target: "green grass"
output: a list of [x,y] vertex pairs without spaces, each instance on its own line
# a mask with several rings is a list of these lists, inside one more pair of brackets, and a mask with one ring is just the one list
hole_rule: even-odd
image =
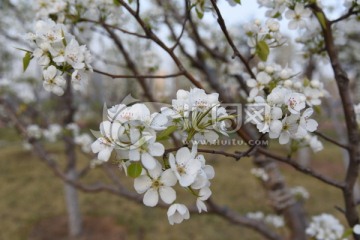
[[[20,145],[9,145],[0,149],[0,239],[8,240],[17,240],[26,239],[35,224],[41,220],[55,216],[66,215],[66,209],[63,197],[63,185],[61,181],[53,176],[52,172],[34,155],[21,149]],[[115,219],[117,223],[126,228],[128,239],[137,239],[140,231],[144,233],[144,239],[180,239],[207,239],[211,240],[220,239],[234,239],[251,240],[262,239],[259,235],[243,227],[233,225],[218,217],[204,214],[192,214],[191,219],[179,225],[171,226],[167,223],[166,210],[162,209],[144,207],[119,197],[105,193],[90,194],[80,193],[81,209],[84,215],[101,217],[109,216]],[[249,172],[252,167],[251,158],[243,158],[238,163],[229,158],[207,155],[208,162],[215,167],[216,177],[212,182],[213,198],[220,204],[225,205],[243,214],[252,211],[259,211],[271,212],[263,188]],[[344,221],[340,213],[335,210],[334,205],[342,206],[341,192],[301,173],[297,172],[290,167],[281,164],[280,166],[290,187],[300,185],[308,189],[311,195],[305,207],[310,215],[325,212],[332,213]],[[330,174],[336,178],[341,178],[342,167],[341,152],[329,145],[326,150],[315,156],[312,165],[319,170]],[[94,169],[84,181],[91,182],[106,179],[99,169]],[[61,154],[61,146],[54,145],[49,147],[52,153],[58,153],[59,162],[63,161]],[[122,172],[118,172],[121,179],[133,192],[132,180],[124,176]],[[88,161],[80,155],[82,164]],[[186,194],[181,194],[179,198],[186,198]]]

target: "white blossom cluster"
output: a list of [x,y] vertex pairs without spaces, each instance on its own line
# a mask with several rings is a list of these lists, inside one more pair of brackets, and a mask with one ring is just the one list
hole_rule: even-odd
[[256,52],[256,48],[258,48],[260,42],[264,42],[266,43],[268,47],[272,48],[280,46],[284,44],[286,40],[285,39],[279,31],[280,27],[280,25],[278,21],[274,19],[269,19],[265,22],[265,26],[260,20],[255,20],[254,22],[248,23],[244,25],[244,30],[246,34],[248,37],[247,43],[248,45],[251,49],[251,54],[254,54]]
[[44,19],[56,16],[56,21],[59,23],[63,23],[66,21],[66,17],[71,16],[80,18],[80,16],[95,20],[99,19],[99,17],[104,18],[113,17],[115,12],[119,10],[113,0],[49,0],[36,0],[35,2],[34,9],[37,13],[37,19]]
[[258,0],[259,6],[269,8],[266,12],[266,16],[270,18],[282,18],[283,13],[285,13],[285,17],[289,20],[288,28],[292,30],[298,29],[302,29],[307,27],[306,21],[309,19],[312,13],[310,9],[306,8],[304,4],[298,1],[286,0]]
[[252,174],[256,177],[260,179],[265,182],[269,180],[269,177],[265,170],[266,169],[260,168],[252,168],[251,170],[251,174]]
[[[50,124],[47,128],[43,129],[39,127],[39,126],[35,124],[32,124],[27,126],[27,134],[29,138],[40,139],[42,138],[49,142],[55,142],[61,138],[59,137],[62,137],[64,133],[63,128],[58,124]],[[67,130],[71,131],[72,135],[74,139],[74,143],[81,147],[81,150],[86,153],[88,153],[91,151],[90,147],[93,140],[91,136],[89,134],[85,133],[80,133],[80,131],[79,126],[75,123],[71,123],[66,126]],[[30,145],[26,144],[25,143],[24,147],[29,150],[31,149]]]
[[183,138],[188,140],[192,139],[199,142],[205,142],[214,143],[219,137],[218,133],[225,135],[227,135],[226,128],[224,120],[231,118],[226,112],[225,108],[221,107],[218,99],[219,95],[218,93],[206,94],[203,89],[194,88],[189,91],[181,90],[177,91],[177,98],[172,101],[172,107],[165,107],[161,109],[162,114],[169,118],[169,124],[177,126],[183,130]]
[[259,211],[255,212],[250,212],[246,214],[247,217],[251,219],[262,221],[263,221],[267,224],[274,227],[275,228],[281,228],[285,226],[285,222],[283,217],[278,215],[270,214],[266,215],[262,212]]
[[306,230],[306,234],[312,237],[317,240],[343,240],[342,236],[344,232],[344,228],[342,224],[333,216],[329,214],[323,214],[312,217],[310,224],[307,228]]
[[318,151],[322,149],[322,144],[318,141],[316,136],[310,134],[317,129],[318,123],[314,120],[310,118],[314,111],[312,107],[321,104],[321,98],[326,95],[323,85],[320,81],[316,80],[310,81],[306,79],[298,79],[292,69],[288,68],[284,68],[275,64],[267,64],[260,62],[257,69],[253,69],[256,74],[256,79],[251,78],[247,80],[247,84],[250,89],[249,97],[248,101],[253,104],[248,104],[248,108],[255,109],[257,113],[262,115],[255,119],[251,119],[251,123],[255,124],[260,133],[269,133],[269,138],[274,139],[279,139],[279,144],[287,144],[292,140],[296,140],[301,143],[310,146],[314,151]]
[[34,90],[31,84],[27,82],[22,82],[10,81],[9,79],[5,78],[0,78],[0,89],[1,87],[0,93],[2,94],[6,92],[9,93],[13,94],[19,99],[25,103],[28,104],[34,102],[36,99]]
[[[159,198],[166,204],[171,204],[167,214],[170,224],[179,223],[189,218],[189,212],[186,206],[176,202],[176,192],[173,187],[177,184],[181,187],[186,189],[196,197],[196,205],[199,212],[208,211],[205,202],[211,196],[210,181],[215,175],[213,167],[207,164],[203,155],[199,155],[197,151],[197,144],[193,143],[191,150],[186,146],[177,149],[175,154],[171,153],[165,153],[165,148],[159,141],[167,139],[172,132],[179,130],[188,141],[195,139],[204,139],[211,141],[218,138],[217,132],[224,133],[226,129],[221,122],[225,117],[229,117],[223,107],[213,114],[218,118],[215,123],[211,115],[215,107],[219,105],[218,94],[206,94],[203,90],[195,88],[189,91],[179,90],[177,94],[177,99],[172,100],[172,107],[162,107],[160,112],[151,113],[149,108],[144,103],[135,103],[131,105],[119,104],[105,110],[106,115],[100,126],[100,132],[97,139],[91,146],[93,152],[98,154],[98,159],[102,161],[108,161],[114,149],[122,160],[122,166],[127,174],[135,178],[134,187],[139,194],[144,194],[143,201],[144,205],[154,208],[159,202]],[[138,174],[134,174],[134,167],[138,167]],[[157,158],[161,156],[162,162]]]
[[60,96],[64,94],[64,90],[66,86],[66,76],[71,77],[71,83],[74,90],[81,91],[85,90],[88,80],[88,71],[92,71],[91,63],[91,54],[85,45],[80,46],[74,36],[68,33],[64,25],[56,23],[50,19],[36,21],[35,32],[27,34],[27,38],[35,43],[36,47],[32,54],[32,55],[43,69],[43,87],[48,91]]
[[290,193],[297,198],[299,198],[303,200],[305,200],[309,199],[310,195],[309,193],[304,187],[300,186],[295,186],[297,187],[290,188]]

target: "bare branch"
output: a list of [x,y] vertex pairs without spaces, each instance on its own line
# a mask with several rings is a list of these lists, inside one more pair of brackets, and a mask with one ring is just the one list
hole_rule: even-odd
[[94,69],[94,72],[98,73],[102,75],[108,76],[114,79],[121,78],[137,78],[135,79],[142,78],[150,78],[154,79],[163,78],[170,78],[182,76],[184,75],[183,72],[173,73],[175,74],[161,75],[120,75],[112,74],[105,72],[104,72],[100,70]]
[[328,137],[325,135],[317,131],[314,131],[316,132],[312,132],[316,135],[322,138],[331,143],[340,147],[348,150],[349,148],[349,146],[348,146]]
[[255,75],[254,75],[248,62],[240,52],[235,45],[227,30],[224,20],[218,7],[215,0],[211,0],[212,6],[213,6],[216,13],[217,13],[218,19],[217,18],[218,23],[222,30],[229,44],[233,50],[234,52],[234,57],[239,57],[239,58],[244,65],[248,72],[251,76],[252,78],[256,79]]

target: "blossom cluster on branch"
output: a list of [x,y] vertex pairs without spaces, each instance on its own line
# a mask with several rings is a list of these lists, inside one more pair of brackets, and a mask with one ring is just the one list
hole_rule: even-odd
[[314,112],[313,108],[321,104],[321,100],[327,93],[320,81],[316,80],[309,81],[308,79],[298,77],[291,68],[283,68],[276,64],[269,64],[260,62],[254,70],[256,74],[256,79],[251,78],[247,80],[247,84],[250,90],[248,102],[255,104],[249,106],[253,108],[257,107],[257,112],[261,113],[262,118],[252,120],[251,123],[255,124],[260,133],[269,133],[270,139],[279,139],[279,144],[287,144],[291,140],[300,147],[303,146],[310,146],[315,152],[323,149],[321,142],[317,140],[316,136],[311,135],[317,128],[318,124],[315,120],[310,118]]
[[24,58],[24,68],[25,70],[31,58],[35,58],[43,70],[43,85],[44,89],[57,95],[63,95],[66,87],[66,76],[70,76],[73,89],[79,91],[84,91],[88,81],[88,71],[92,71],[91,63],[91,54],[85,45],[80,45],[73,35],[69,33],[64,25],[56,23],[50,19],[40,20],[35,24],[35,32],[27,34],[27,38],[33,42],[36,47],[34,51],[27,51],[27,52]]
[[[134,187],[139,194],[144,194],[143,202],[146,206],[153,207],[157,205],[160,199],[167,204],[172,204],[167,212],[170,224],[179,223],[190,217],[186,205],[176,203],[176,192],[173,187],[177,184],[196,197],[196,205],[199,212],[208,211],[205,202],[211,195],[210,181],[215,175],[213,167],[206,164],[205,158],[197,152],[197,141],[203,140],[213,142],[222,134],[226,135],[224,120],[231,118],[226,112],[225,108],[219,106],[218,94],[206,94],[203,89],[194,88],[189,91],[181,90],[177,91],[177,98],[173,100],[171,106],[162,107],[160,112],[151,113],[150,109],[145,104],[134,102],[127,105],[122,103],[105,110],[106,115],[100,126],[100,132],[96,134],[98,138],[91,146],[93,152],[98,154],[98,160],[108,161],[114,149],[121,160],[122,166],[127,174],[135,178]],[[159,142],[165,140],[177,130],[184,140],[188,141],[195,140],[190,150],[188,146],[175,149],[176,153],[165,152],[165,146]]]

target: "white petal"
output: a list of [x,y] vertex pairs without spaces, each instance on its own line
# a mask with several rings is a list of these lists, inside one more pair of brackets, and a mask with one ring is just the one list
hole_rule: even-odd
[[179,180],[179,184],[184,187],[188,187],[189,186],[195,181],[196,175],[186,175],[182,176]]
[[298,26],[298,22],[294,20],[290,21],[288,24],[288,28],[292,30],[296,29]]
[[253,88],[257,86],[257,81],[254,79],[250,79],[246,81],[248,87],[249,87]]
[[176,193],[174,189],[173,188],[164,186],[165,187],[160,187],[159,191],[161,199],[162,199],[165,203],[170,204],[176,200]]
[[157,205],[159,198],[158,192],[155,190],[151,188],[145,193],[143,200],[144,205],[151,207],[153,207]]
[[139,130],[140,129],[135,128],[131,128],[130,131],[130,135],[131,143],[133,143],[133,144],[137,142],[140,138],[141,134]]
[[162,173],[162,174],[160,178],[160,181],[166,186],[174,186],[176,184],[177,180],[177,179],[172,169],[168,169],[166,170]]
[[149,169],[149,174],[151,178],[155,180],[159,179],[160,175],[163,173],[162,168],[162,167],[157,161],[157,163],[154,169],[150,170]]
[[141,161],[144,167],[148,169],[149,170],[151,170],[155,168],[156,167],[156,163],[157,163],[156,159],[149,154],[150,153],[145,152],[143,153],[142,153],[141,157]]
[[103,145],[101,141],[101,139],[97,139],[96,141],[91,144],[91,148],[93,153],[97,153],[103,149]]
[[135,150],[130,150],[129,153],[129,160],[133,161],[137,161],[140,160],[140,154],[139,149],[133,149]]
[[214,143],[218,138],[219,137],[218,134],[217,134],[213,131],[208,131],[210,132],[205,132],[205,134],[204,135],[206,140],[210,143]]
[[111,153],[113,149],[113,147],[106,147],[106,148],[101,150],[98,154],[98,159],[104,161],[108,161],[111,155]]
[[187,147],[182,147],[184,148],[181,148],[177,151],[176,156],[176,162],[180,164],[184,164],[188,162],[190,160],[191,156],[190,151]]
[[360,224],[356,224],[353,228],[353,232],[358,235],[360,235]]
[[205,172],[208,179],[213,179],[215,176],[215,172],[213,167],[209,165],[206,165],[204,169],[204,173]]
[[186,166],[186,172],[189,174],[195,174],[200,170],[201,166],[201,162],[197,159],[192,159],[191,162],[190,160]]
[[289,142],[290,138],[290,134],[288,132],[284,132],[280,134],[279,141],[280,144],[287,144]]
[[319,124],[315,121],[316,120],[310,119],[306,121],[306,130],[310,131],[308,132],[313,132],[317,129],[318,125]]
[[153,156],[161,156],[163,155],[165,150],[164,146],[160,143],[156,142],[157,143],[154,143],[150,145],[149,146],[149,153]]
[[258,93],[259,92],[258,88],[252,88],[249,94],[250,99],[251,98],[254,98]]
[[302,116],[306,118],[310,117],[313,113],[315,111],[311,108],[307,108],[304,112]]
[[196,200],[196,205],[199,212],[200,214],[202,211],[206,211],[207,213],[207,207],[205,203],[199,199]]
[[138,177],[134,180],[134,187],[136,191],[140,194],[144,193],[146,191],[150,188],[152,184],[152,180],[146,175],[142,175]]

